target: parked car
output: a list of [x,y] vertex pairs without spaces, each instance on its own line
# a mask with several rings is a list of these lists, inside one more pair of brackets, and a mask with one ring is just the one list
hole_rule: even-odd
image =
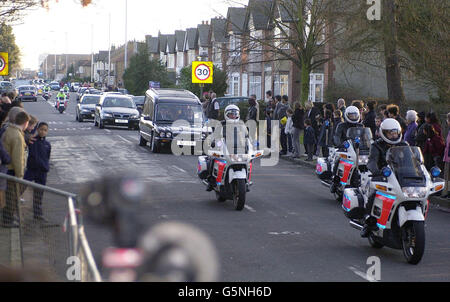
[[[139,126],[140,132],[140,146],[146,146],[149,141],[152,152],[157,153],[165,146],[171,146],[173,140],[176,140],[178,147],[189,146],[193,148],[198,144],[202,144],[208,134],[207,128],[205,126],[205,119],[202,108],[202,104],[196,96],[190,92],[185,90],[163,89],[151,89],[146,92],[144,107]],[[172,127],[173,123],[178,120],[182,120],[186,121],[191,125],[190,129]]]
[[119,92],[124,95],[128,95],[129,93],[127,89],[119,88],[118,91]]
[[96,106],[94,120],[94,125],[102,129],[106,126],[126,126],[130,129],[138,129],[139,123],[139,113],[131,97],[122,95],[102,95],[99,102]]
[[0,84],[0,94],[5,93],[13,92],[15,90],[14,87],[11,82],[7,81],[1,81]]
[[75,83],[71,83],[70,90],[71,88],[71,92],[77,92],[81,85],[80,83],[76,82]]
[[82,97],[80,101],[77,105],[76,112],[76,120],[80,122],[82,122],[87,119],[88,120],[93,120],[95,115],[95,110],[96,106],[100,101],[101,96],[99,95],[95,95],[87,94]]
[[229,97],[220,97],[216,99],[219,101],[220,107],[221,109],[225,109],[228,105],[236,105],[238,104],[247,102],[248,103],[249,98],[247,97],[242,97],[233,96]]
[[18,93],[17,99],[21,101],[30,101],[37,102],[37,91],[35,86],[27,85],[29,86],[21,86],[17,87]]
[[81,99],[82,95],[89,87],[80,87],[77,92],[77,101]]
[[141,114],[142,114],[144,106],[145,100],[145,96],[132,96],[132,98],[137,108],[140,113]]

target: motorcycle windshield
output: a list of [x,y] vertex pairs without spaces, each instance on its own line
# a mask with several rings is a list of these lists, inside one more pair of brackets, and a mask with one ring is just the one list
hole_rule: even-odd
[[388,151],[387,156],[387,161],[390,166],[394,172],[401,187],[426,187],[426,179],[421,166],[422,153],[418,147],[404,146],[401,147],[393,147]]
[[360,154],[364,154],[364,151],[368,156],[370,150],[372,137],[372,133],[370,129],[368,128],[356,127],[352,127],[354,128],[349,128],[347,132],[347,137],[352,140],[353,143],[355,143],[355,139],[358,138],[360,139],[360,144],[359,148],[360,150]]

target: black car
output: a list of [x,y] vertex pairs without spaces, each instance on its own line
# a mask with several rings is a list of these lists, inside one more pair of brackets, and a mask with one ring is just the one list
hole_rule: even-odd
[[96,106],[94,120],[94,125],[102,129],[106,126],[125,126],[131,129],[138,129],[139,125],[139,113],[131,97],[126,96],[122,95],[102,95],[99,102]]
[[37,102],[37,92],[35,86],[30,86],[20,86],[17,88],[18,92],[18,94],[17,99],[21,101],[30,101]]
[[137,108],[140,113],[141,114],[142,114],[144,106],[145,100],[145,96],[133,96],[132,98],[134,102],[135,103]]
[[96,106],[100,101],[101,96],[99,95],[84,95],[80,101],[77,106],[76,113],[76,120],[80,122],[82,122],[86,119],[91,120],[93,120],[95,115],[95,110]]
[[[176,140],[176,144],[181,148],[187,146],[193,149],[197,146],[202,145],[208,134],[207,128],[205,126],[205,118],[203,112],[201,103],[197,97],[190,92],[185,90],[163,89],[150,89],[146,94],[144,107],[139,127],[140,131],[140,146],[145,146],[150,142],[152,152],[157,153],[165,146],[171,146],[173,141]],[[182,121],[190,127],[173,127],[175,121]]]

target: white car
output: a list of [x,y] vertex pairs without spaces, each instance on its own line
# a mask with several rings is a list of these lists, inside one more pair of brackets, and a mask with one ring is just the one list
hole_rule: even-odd
[[71,91],[73,92],[77,92],[81,85],[80,83],[72,83],[70,89],[71,87]]

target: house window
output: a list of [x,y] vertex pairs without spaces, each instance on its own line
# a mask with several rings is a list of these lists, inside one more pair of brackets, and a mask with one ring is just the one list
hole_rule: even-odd
[[240,81],[240,77],[239,73],[233,73],[231,78],[230,85],[230,94],[233,96],[239,96]]
[[250,95],[256,95],[257,100],[261,100],[261,89],[262,79],[261,75],[250,75],[250,88],[249,86]]
[[289,27],[284,24],[279,23],[275,28],[274,31],[274,42],[276,47],[282,49],[289,49],[289,45],[288,36],[290,32]]
[[248,95],[248,74],[244,73],[242,75],[242,91],[241,96],[243,96],[248,97],[249,93]]
[[274,75],[274,95],[281,95],[281,96],[285,95],[289,95],[289,75],[287,74],[276,74],[278,75]]
[[240,43],[240,39],[234,35],[233,34],[230,38],[230,55],[234,57],[239,56],[240,56],[241,52],[240,47],[241,47]]
[[169,54],[168,57],[168,62],[167,66],[168,65],[167,67],[169,68],[173,68],[171,69],[175,68],[175,54]]
[[184,52],[177,52],[177,67],[181,69],[182,68],[184,67]]
[[324,81],[324,74],[311,74],[310,77],[310,85],[309,100],[313,102],[323,102]]

